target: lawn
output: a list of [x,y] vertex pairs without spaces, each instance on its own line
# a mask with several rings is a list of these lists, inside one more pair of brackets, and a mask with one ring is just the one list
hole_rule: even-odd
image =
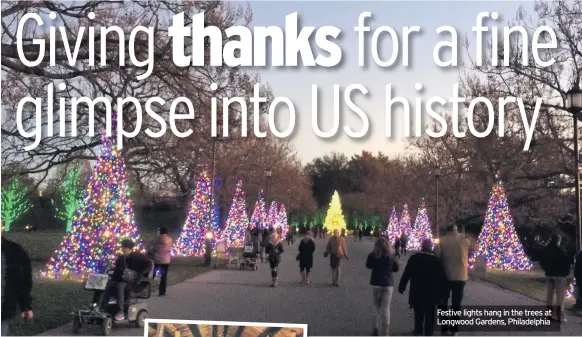
[[[62,240],[64,234],[52,232],[37,232],[32,234],[18,233],[5,233],[6,237],[22,245],[28,251],[32,262],[34,275],[32,296],[35,319],[30,322],[24,322],[18,318],[13,319],[10,329],[10,335],[35,335],[67,323],[71,321],[70,311],[84,305],[88,305],[92,297],[92,292],[84,291],[82,281],[53,280],[37,277],[38,273],[44,266]],[[177,284],[209,270],[211,268],[200,266],[202,260],[198,258],[173,258],[168,281],[169,285]],[[157,288],[157,278],[152,285],[152,294]],[[156,233],[146,233],[145,238],[151,238]]]
[[538,300],[544,302],[546,301],[546,282],[543,270],[538,265],[534,265],[531,271],[506,271],[488,270],[486,276],[485,281],[495,284],[501,287],[527,296]]

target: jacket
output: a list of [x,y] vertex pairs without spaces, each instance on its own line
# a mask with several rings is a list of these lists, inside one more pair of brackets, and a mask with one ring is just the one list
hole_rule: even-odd
[[454,232],[441,238],[439,247],[438,248],[438,255],[445,270],[445,274],[448,280],[453,281],[468,281],[468,266],[469,252],[478,250],[478,245],[473,240],[458,233]]
[[446,280],[443,267],[436,255],[432,252],[418,252],[410,257],[401,277],[398,290],[401,294],[405,291],[407,283],[410,282],[409,299],[410,306],[424,305],[427,304],[438,305],[442,297],[444,288],[444,284]]
[[399,267],[398,263],[394,257],[390,256],[383,256],[377,257],[373,252],[368,255],[366,262],[366,267],[372,271],[371,276],[370,283],[372,286],[383,287],[390,287],[394,285],[394,281],[392,273],[398,271]]
[[155,264],[170,264],[171,260],[171,256],[170,252],[172,247],[173,242],[171,237],[167,235],[160,235],[152,242],[151,246],[151,256]]
[[315,243],[313,239],[306,240],[302,239],[299,244],[298,248],[299,252],[299,262],[300,266],[311,268],[313,267],[313,254],[316,248]]
[[5,276],[3,281],[1,313],[1,321],[10,320],[17,312],[19,308],[21,313],[32,309],[32,299],[31,295],[32,285],[32,275],[30,258],[25,250],[18,244],[2,237],[2,244],[1,248],[3,260],[3,269],[5,269]]
[[280,254],[284,252],[284,250],[282,242],[280,240],[278,243],[274,244],[271,242],[269,240],[265,246],[265,252],[268,256],[269,262],[272,262],[277,264],[280,263],[281,259]]
[[111,278],[113,281],[120,282],[124,282],[123,277],[124,269],[127,268],[134,271],[139,275],[143,275],[151,271],[152,265],[152,261],[145,255],[138,252],[132,252],[127,256],[121,255],[116,259],[113,274]]
[[333,236],[335,237],[330,238],[327,244],[326,251],[325,253],[328,254],[334,255],[340,258],[347,258],[347,248],[345,239],[342,237],[337,237]]
[[570,273],[570,268],[572,260],[566,253],[563,249],[558,246],[552,244],[545,247],[540,258],[540,264],[545,273],[545,276],[550,277],[567,277]]

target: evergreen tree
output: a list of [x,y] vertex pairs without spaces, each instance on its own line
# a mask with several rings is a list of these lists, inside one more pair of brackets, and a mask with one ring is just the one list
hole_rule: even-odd
[[221,234],[220,239],[226,241],[227,247],[242,247],[244,244],[246,230],[249,226],[249,221],[248,219],[242,179],[239,179],[236,185],[235,191],[228,218],[225,228]]
[[347,229],[346,222],[343,215],[340,198],[338,192],[334,190],[327,213],[324,224],[324,227],[327,228],[328,232],[332,233],[336,229],[340,230]]
[[286,238],[287,234],[289,231],[289,227],[287,213],[284,204],[281,204],[280,207],[277,217],[277,228],[281,228],[281,239],[282,239]]
[[400,234],[401,235],[403,231],[405,233],[407,237],[409,242],[412,241],[412,228],[410,216],[407,203],[403,204],[403,209],[401,214],[399,226]]
[[135,220],[133,206],[129,197],[127,179],[123,157],[110,137],[104,137],[102,151],[89,177],[89,184],[83,196],[81,206],[74,215],[71,229],[57,249],[55,255],[51,257],[42,275],[46,277],[55,278],[74,276],[80,277],[89,272],[103,273],[107,268],[113,264],[116,258],[121,252],[121,241],[125,239],[132,239],[140,250],[144,249]]
[[57,217],[65,223],[67,232],[71,232],[73,218],[77,210],[82,204],[82,196],[84,191],[81,187],[81,179],[83,170],[83,166],[77,165],[67,171],[63,184],[59,187],[60,197],[60,203],[61,207],[57,209]]
[[10,232],[11,226],[14,222],[31,208],[31,206],[26,186],[17,178],[13,178],[8,188],[2,190],[1,197],[1,217],[5,233],[6,232]]
[[531,269],[532,265],[525,253],[514,227],[514,223],[511,215],[504,187],[502,182],[498,181],[493,187],[491,193],[488,203],[488,209],[486,213],[484,223],[478,239],[479,251],[473,253],[470,260],[472,266],[476,256],[484,256],[488,268],[500,270],[527,270]]
[[420,245],[424,239],[428,239],[433,241],[432,229],[431,226],[426,208],[426,203],[424,198],[421,198],[419,205],[418,210],[415,221],[414,229],[413,231],[414,233],[412,237],[415,242],[410,241],[408,249],[416,249],[420,250]]
[[271,204],[267,217],[267,221],[268,227],[271,227],[275,229],[277,224],[277,219],[279,211],[278,205],[277,201],[273,201]]
[[397,212],[395,206],[393,206],[387,230],[387,234],[391,243],[393,244],[400,235],[401,234],[399,221]]
[[261,189],[258,196],[250,222],[252,228],[256,228],[263,229],[267,224],[267,213],[265,201],[263,195],[263,190]]
[[216,206],[211,208],[212,203],[211,180],[208,168],[204,168],[197,179],[194,193],[186,220],[181,232],[172,249],[171,254],[175,256],[200,256],[204,255],[206,248],[205,242],[206,238],[206,233],[211,230],[215,231],[213,237],[213,247],[215,247],[216,241],[216,235],[218,235],[217,214]]

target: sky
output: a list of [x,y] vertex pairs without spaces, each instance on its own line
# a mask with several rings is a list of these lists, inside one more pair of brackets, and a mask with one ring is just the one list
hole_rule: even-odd
[[[413,110],[416,96],[426,99],[435,96],[441,96],[446,99],[452,95],[453,84],[458,83],[463,67],[443,69],[434,64],[433,56],[433,46],[447,36],[439,37],[435,28],[446,25],[454,27],[458,31],[459,44],[466,36],[471,42],[475,33],[470,29],[475,25],[477,13],[484,11],[497,12],[501,15],[497,22],[502,25],[513,19],[521,5],[529,13],[533,14],[534,2],[498,1],[477,2],[473,1],[389,1],[359,2],[296,1],[290,2],[268,1],[249,2],[253,13],[252,26],[284,26],[285,16],[297,11],[303,25],[318,27],[330,25],[340,28],[343,36],[340,43],[343,51],[343,64],[335,68],[263,69],[259,70],[262,80],[270,85],[275,96],[286,96],[292,100],[296,108],[295,131],[289,138],[304,163],[331,152],[341,152],[349,156],[365,150],[375,153],[382,152],[391,156],[410,153],[405,147],[406,142],[402,131],[393,132],[391,139],[385,136],[385,85],[392,83],[393,96],[403,96],[409,100]],[[381,26],[391,26],[402,37],[402,26],[420,26],[423,34],[412,38],[410,50],[410,65],[404,68],[400,62],[389,68],[382,68],[373,64],[365,69],[358,66],[358,45],[357,34],[354,30],[360,13],[366,11],[372,12],[372,18],[367,21],[372,30]],[[343,89],[351,84],[362,84],[370,91],[366,97],[354,96],[354,101],[364,110],[370,121],[368,136],[361,139],[352,139],[343,132],[343,125],[349,125],[355,132],[363,127],[361,121],[354,113],[344,109],[340,110],[340,126],[337,138],[320,139],[311,128],[311,84],[316,84],[320,87],[321,111],[321,130],[326,131],[332,126],[333,112],[333,84],[339,84]],[[289,122],[286,111],[277,112],[276,119],[283,129]],[[382,45],[381,55],[387,60],[391,52],[391,42]],[[393,129],[404,124],[396,111]],[[460,61],[467,60],[465,48],[461,47],[459,51]],[[423,92],[415,91],[415,83],[423,84]]]

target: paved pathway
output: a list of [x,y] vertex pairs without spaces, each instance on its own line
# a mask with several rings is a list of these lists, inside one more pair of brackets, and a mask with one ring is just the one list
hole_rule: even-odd
[[[270,288],[270,272],[266,263],[258,271],[220,270],[210,272],[169,288],[167,297],[161,298],[154,296],[149,300],[150,318],[266,322],[308,324],[308,334],[312,336],[361,336],[370,334],[374,322],[371,289],[368,284],[370,273],[365,267],[365,257],[372,247],[372,241],[354,242],[352,238],[348,238],[348,249],[351,260],[344,265],[340,288],[331,287],[328,263],[322,256],[324,240],[317,240],[316,260],[311,286],[298,285],[299,271],[295,259],[298,244],[286,248],[280,270],[280,285],[276,288]],[[522,295],[502,289],[488,283],[468,282],[464,303],[468,305],[540,305],[541,303]],[[411,335],[413,321],[412,313],[407,304],[408,294],[395,294],[392,300],[392,335]],[[568,323],[562,326],[562,331],[554,335],[582,335],[581,318],[569,317]],[[114,335],[143,336],[143,330],[121,325],[112,330]],[[46,332],[46,335],[71,335],[71,324]],[[82,331],[87,335],[95,335],[88,327]],[[471,333],[471,335],[481,335],[484,333]],[[399,272],[395,280],[400,278]]]

